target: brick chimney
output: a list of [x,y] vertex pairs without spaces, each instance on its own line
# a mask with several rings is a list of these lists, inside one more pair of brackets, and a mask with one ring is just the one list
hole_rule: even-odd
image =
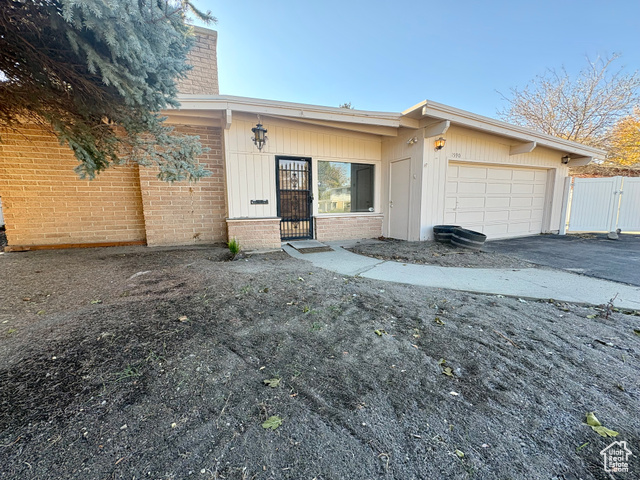
[[195,35],[195,43],[188,55],[188,63],[193,66],[192,70],[188,72],[187,78],[178,82],[178,87],[179,93],[184,94],[219,95],[217,60],[217,32],[210,29],[199,27],[193,27]]

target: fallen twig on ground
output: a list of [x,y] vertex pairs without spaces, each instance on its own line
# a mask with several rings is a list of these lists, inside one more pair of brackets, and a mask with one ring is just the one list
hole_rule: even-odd
[[22,437],[20,435],[16,440],[8,444],[0,444],[0,447],[4,448],[9,447],[13,445],[19,441]]
[[512,340],[505,336],[505,335],[494,329],[493,331],[511,343],[514,347],[519,348],[517,344]]

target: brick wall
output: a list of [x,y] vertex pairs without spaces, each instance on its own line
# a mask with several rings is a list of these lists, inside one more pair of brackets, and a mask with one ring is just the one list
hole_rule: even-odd
[[199,160],[213,175],[194,183],[178,182],[171,184],[156,179],[157,169],[140,167],[140,181],[146,228],[147,244],[151,246],[158,245],[181,245],[225,242],[227,237],[225,220],[226,212],[224,174],[224,164],[222,154],[222,134],[220,128],[203,126],[196,127],[178,126],[175,131],[192,135],[199,135],[202,145],[210,148],[209,152],[201,156]]
[[[226,213],[223,166],[220,129],[209,127],[179,127],[179,131],[200,135],[203,144],[212,149],[200,159],[214,175],[193,184],[183,183],[169,184],[157,180],[155,169],[121,166],[109,168],[93,181],[80,181],[72,169],[78,164],[70,149],[60,145],[55,137],[34,126],[21,129],[19,133],[2,132],[0,147],[0,187],[9,245],[19,246],[138,241],[147,240],[149,245],[209,243],[226,241]],[[195,26],[196,42],[189,55],[189,61],[194,67],[179,85],[180,93],[219,95],[216,50],[217,32]]]
[[263,250],[276,249],[281,247],[280,231],[280,218],[267,219],[227,219],[228,239],[238,239],[241,249],[245,251],[252,250]]
[[219,95],[217,60],[217,32],[212,30],[199,27],[195,27],[196,40],[194,45],[188,55],[188,63],[194,67],[187,75],[187,78],[178,82],[178,89],[180,93],[187,94],[194,94],[215,95]]
[[10,246],[54,245],[59,244],[145,241],[145,232],[137,166],[118,166],[108,169],[92,181],[79,180],[73,169],[78,163],[70,149],[59,144],[56,137],[36,126],[26,126],[18,132],[1,132],[2,138],[0,145],[0,195],[2,199],[8,241]]
[[376,238],[382,236],[382,229],[383,215],[366,215],[361,216],[347,216],[315,217],[315,227],[316,237],[318,241],[326,241],[369,238]]

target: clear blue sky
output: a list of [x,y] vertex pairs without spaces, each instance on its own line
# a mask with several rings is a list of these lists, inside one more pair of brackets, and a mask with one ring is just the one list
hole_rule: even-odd
[[210,26],[219,32],[218,50],[220,93],[225,94],[333,106],[350,101],[357,110],[401,111],[423,100],[428,99],[494,118],[497,109],[506,105],[497,91],[507,94],[511,87],[523,87],[529,80],[551,68],[565,67],[570,74],[586,66],[586,55],[593,59],[615,53],[623,53],[617,64],[630,72],[640,69],[640,0],[602,0],[454,1],[326,1],[311,2],[296,0],[251,1],[239,0],[223,2],[198,0],[196,6],[213,11],[219,24]]

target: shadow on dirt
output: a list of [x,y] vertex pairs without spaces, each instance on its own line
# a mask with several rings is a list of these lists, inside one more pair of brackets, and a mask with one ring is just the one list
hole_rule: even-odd
[[[165,251],[108,249],[91,252],[38,252],[4,255],[0,262],[3,281],[0,301],[0,476],[7,478],[78,479],[97,478],[367,478],[606,478],[598,452],[610,443],[583,424],[589,410],[631,445],[640,445],[637,374],[640,361],[639,317],[617,313],[604,320],[595,309],[550,302],[522,302],[514,299],[412,287],[338,276],[280,254],[222,263],[224,249],[169,250]],[[272,415],[283,419],[276,431],[261,426]],[[273,389],[263,381],[279,379]]]

